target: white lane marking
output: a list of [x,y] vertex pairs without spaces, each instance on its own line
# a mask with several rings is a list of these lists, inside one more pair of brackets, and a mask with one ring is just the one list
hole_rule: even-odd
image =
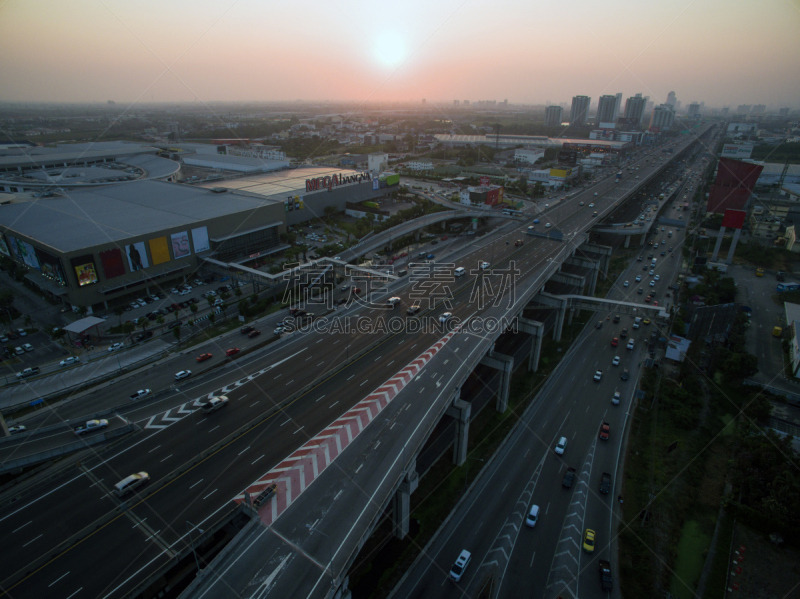
[[204,479],[200,478],[202,479],[199,480],[195,483],[188,488],[191,489],[193,488],[202,482]]
[[76,595],[83,590],[83,587],[80,587],[79,589],[67,597],[66,599],[70,599]]
[[289,419],[287,420],[280,425],[280,427],[281,427],[290,422],[291,422],[291,419]]
[[362,464],[360,464],[358,468],[355,471],[356,474],[360,471],[363,466],[363,462]]
[[347,380],[348,381],[355,377],[355,374],[354,374],[350,376]]
[[148,453],[151,453],[155,451],[159,448],[161,447],[160,443],[159,445],[150,450]]
[[141,524],[143,524],[146,520],[148,518],[143,518],[143,519],[132,526],[132,529],[134,529]]
[[208,431],[209,433],[217,429],[221,425],[218,425],[214,427]]
[[285,384],[285,386],[288,386],[294,382],[294,379],[292,379],[292,380]]
[[327,396],[324,394],[321,396],[316,400],[315,399],[315,403],[318,402],[325,397]]
[[367,379],[363,382],[362,382],[360,386],[362,386],[367,383],[369,379]]
[[203,500],[207,499],[209,497],[214,494],[217,490],[217,488],[207,495],[208,496],[203,497]]
[[266,454],[262,454],[261,456],[252,462],[251,461],[251,465],[255,464],[257,462],[266,456],[264,455]]
[[387,364],[387,366],[391,366],[392,363],[393,365],[394,361],[393,359],[392,361]]
[[68,575],[69,575],[70,572],[68,571],[60,577],[47,586],[49,587],[48,588],[52,587],[55,584],[61,580]]
[[240,454],[237,455],[242,455],[244,453],[251,448],[250,447],[250,446],[246,447],[245,449],[238,453]]
[[12,531],[12,534],[17,532],[31,523],[32,523],[32,520],[30,521],[16,529]]
[[25,547],[26,547],[43,536],[43,534],[40,534],[40,535],[30,541],[22,546]]
[[301,431],[304,427],[303,425],[302,427],[301,427],[294,432],[293,435],[296,434]]
[[256,405],[260,402],[260,400],[256,400],[254,403],[249,406],[250,407],[252,407]]
[[321,362],[316,366],[318,367],[324,365],[325,362],[323,361]]
[[330,405],[329,408],[329,409],[332,408],[339,403],[339,400],[337,400],[337,401]]
[[162,463],[167,460],[173,456],[173,454],[170,454],[170,455],[166,457],[160,461]]

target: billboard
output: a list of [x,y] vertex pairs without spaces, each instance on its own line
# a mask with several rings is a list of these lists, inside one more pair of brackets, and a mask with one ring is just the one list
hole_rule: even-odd
[[98,282],[94,260],[92,254],[82,256],[71,259],[71,264],[76,274],[79,286],[82,287],[88,285],[93,284]]
[[67,279],[60,259],[40,249],[36,249],[36,254],[41,265],[42,274],[48,278],[64,286],[67,286]]
[[577,162],[577,151],[573,150],[560,150],[558,156],[558,164],[564,164],[574,166]]
[[129,268],[132,273],[143,269],[149,267],[149,264],[144,242],[138,242],[136,243],[125,246],[125,250],[128,257]]
[[197,253],[208,251],[210,246],[207,228],[206,226],[197,228],[191,230],[194,252]]
[[479,180],[480,181],[480,185],[485,187],[490,185],[490,177],[486,176],[481,176]]
[[374,190],[378,190],[380,181],[377,179],[373,179],[372,182],[372,189]]
[[735,144],[725,143],[720,156],[722,157],[740,159],[750,159],[753,149],[753,144]]
[[723,227],[735,229],[741,229],[743,228],[746,216],[746,211],[727,209],[724,214],[722,224]]
[[112,279],[121,275],[125,274],[124,263],[122,253],[119,248],[116,248],[99,253],[100,261],[102,265],[105,279]]
[[185,231],[183,232],[175,233],[170,236],[174,258],[177,259],[191,255],[188,233],[189,232]]
[[41,270],[34,248],[29,244],[10,235],[9,238],[11,249],[18,261],[22,262],[27,265],[37,270]]
[[11,256],[8,246],[5,240],[2,235],[1,233],[0,235],[0,253],[4,255],[5,256],[10,258]]
[[150,253],[152,258],[153,264],[156,265],[170,261],[170,255],[166,237],[160,237],[149,240]]

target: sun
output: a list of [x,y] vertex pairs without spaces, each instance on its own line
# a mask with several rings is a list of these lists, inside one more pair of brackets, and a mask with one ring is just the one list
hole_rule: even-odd
[[405,53],[405,45],[399,35],[393,32],[382,32],[375,42],[375,50],[378,60],[386,66],[397,66],[406,58]]

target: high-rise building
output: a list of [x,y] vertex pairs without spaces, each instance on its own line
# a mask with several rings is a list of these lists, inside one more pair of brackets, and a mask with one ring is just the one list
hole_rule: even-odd
[[737,108],[737,114],[741,114],[745,115],[749,114],[751,109],[751,105],[750,105],[742,104],[744,105],[739,105]]
[[599,98],[596,121],[598,125],[601,123],[613,123],[614,119],[615,106],[616,102],[616,96],[610,95],[604,95]]
[[650,121],[650,128],[656,128],[660,130],[666,130],[672,128],[674,124],[675,113],[673,107],[669,104],[664,103],[658,106],[653,109]]
[[676,94],[673,90],[668,93],[667,99],[665,103],[673,107],[674,108],[676,104]]
[[581,126],[586,124],[589,107],[591,100],[589,96],[573,96],[570,116],[570,125],[574,125]]
[[790,108],[786,107],[779,109],[779,116],[788,116],[790,111]]
[[624,115],[626,119],[631,119],[630,122],[634,122],[640,124],[644,118],[646,101],[639,92],[633,97],[628,98],[626,102]]
[[728,107],[723,107],[721,114],[722,116],[726,116],[729,114],[730,108]]
[[561,106],[554,105],[552,106],[547,106],[545,113],[545,126],[559,126],[562,122],[562,118],[563,110]]
[[453,105],[454,103],[454,107],[459,107],[460,103],[460,101],[458,100],[454,100]]
[[761,104],[759,105],[755,105],[752,107],[751,114],[764,114],[766,111],[766,105]]
[[616,121],[619,116],[622,102],[622,92],[615,94],[615,102],[613,120]]
[[688,107],[687,113],[690,118],[699,118],[700,114],[700,104],[696,102],[692,102]]

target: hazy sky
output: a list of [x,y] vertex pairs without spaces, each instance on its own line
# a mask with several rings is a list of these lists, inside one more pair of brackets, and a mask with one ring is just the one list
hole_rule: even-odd
[[800,108],[800,0],[546,0],[405,0],[401,1],[309,0],[0,0],[0,101],[100,102],[304,100],[401,101],[504,100],[531,103],[568,101],[576,93],[596,97],[621,92],[627,97],[640,92],[661,103],[672,89],[684,104],[696,100],[715,106],[761,103]]

